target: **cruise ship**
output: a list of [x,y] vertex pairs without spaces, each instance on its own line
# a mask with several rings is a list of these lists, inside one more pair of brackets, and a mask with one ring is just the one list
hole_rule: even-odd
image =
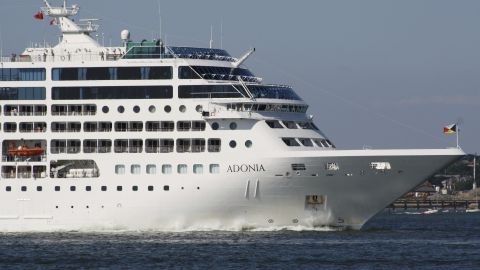
[[266,84],[242,64],[253,54],[254,48],[236,58],[223,49],[170,46],[160,40],[132,41],[128,30],[121,31],[121,46],[104,47],[93,37],[99,26],[96,20],[74,19],[81,8],[77,5],[52,6],[47,0],[38,17],[48,16],[51,24],[57,25],[62,33],[56,46],[33,46],[16,55],[0,58],[1,155],[0,196],[0,231],[98,230],[133,230],[234,229],[303,226],[312,228],[326,226],[359,229],[371,218],[395,200],[421,183],[432,174],[463,156],[464,152],[460,148],[391,150],[340,150],[317,126],[307,111],[309,106],[290,86]]

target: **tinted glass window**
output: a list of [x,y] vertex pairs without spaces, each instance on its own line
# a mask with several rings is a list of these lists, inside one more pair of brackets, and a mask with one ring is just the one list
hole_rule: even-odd
[[[118,86],[112,87],[52,87],[52,99],[57,100],[74,100],[97,99],[169,99],[173,97],[173,88],[170,86]],[[1,95],[1,89],[0,91],[0,97]]]
[[238,85],[232,86],[234,85],[184,85],[178,87],[178,97],[181,98],[240,98],[248,96],[242,86]]

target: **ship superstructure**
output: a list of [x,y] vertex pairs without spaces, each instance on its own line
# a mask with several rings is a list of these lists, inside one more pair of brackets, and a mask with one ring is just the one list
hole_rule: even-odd
[[0,72],[1,145],[2,155],[0,182],[0,230],[15,230],[100,229],[104,228],[169,230],[187,228],[224,228],[282,226],[335,226],[359,228],[369,219],[397,198],[421,183],[424,179],[465,154],[460,149],[400,150],[339,150],[317,127],[307,113],[308,105],[288,86],[267,84],[242,65],[254,49],[237,59],[222,49],[167,46],[160,40],[132,42],[128,31],[122,31],[123,45],[116,47],[103,47],[90,35],[99,28],[95,20],[72,20],[79,10],[79,6],[52,7],[46,0],[44,11],[62,31],[61,41],[55,47],[27,48],[21,55],[2,58]]

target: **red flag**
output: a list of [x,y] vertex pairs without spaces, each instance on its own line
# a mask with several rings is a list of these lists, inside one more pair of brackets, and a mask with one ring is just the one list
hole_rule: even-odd
[[40,12],[37,12],[34,16],[35,19],[42,20],[44,19],[44,15],[43,12],[39,11]]

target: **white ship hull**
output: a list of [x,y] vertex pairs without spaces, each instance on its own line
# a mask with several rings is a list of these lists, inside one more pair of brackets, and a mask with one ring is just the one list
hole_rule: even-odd
[[[0,231],[98,230],[236,230],[240,229],[293,226],[303,226],[307,227],[330,226],[359,229],[372,217],[396,199],[422,182],[431,174],[457,159],[464,153],[457,149],[440,150],[394,150],[332,151],[314,156],[310,153],[298,152],[298,157],[270,158],[244,161],[250,164],[263,164],[265,171],[254,173],[228,173],[223,171],[216,176],[194,176],[172,179],[138,179],[133,183],[132,179],[98,179],[97,185],[91,182],[92,190],[86,197],[84,192],[65,192],[61,194],[53,192],[53,186],[59,184],[44,185],[44,192],[19,192],[4,193],[0,215]],[[397,166],[386,174],[366,171],[363,175],[359,174],[371,160],[386,160]],[[341,169],[327,177],[323,164],[332,159],[342,164],[345,169]],[[306,196],[314,194],[324,197],[324,204],[307,205]],[[290,163],[303,163],[307,165],[306,171],[291,172]],[[61,188],[67,190],[73,181],[81,189],[80,181],[66,179]],[[110,192],[100,192],[100,186],[107,184]],[[123,192],[113,190],[117,185],[123,186]],[[130,187],[134,184],[140,187],[135,193]],[[148,185],[153,185],[155,189],[151,192],[146,191]],[[2,181],[2,185],[13,185],[8,181]],[[164,185],[170,186],[168,191],[163,190]]]

